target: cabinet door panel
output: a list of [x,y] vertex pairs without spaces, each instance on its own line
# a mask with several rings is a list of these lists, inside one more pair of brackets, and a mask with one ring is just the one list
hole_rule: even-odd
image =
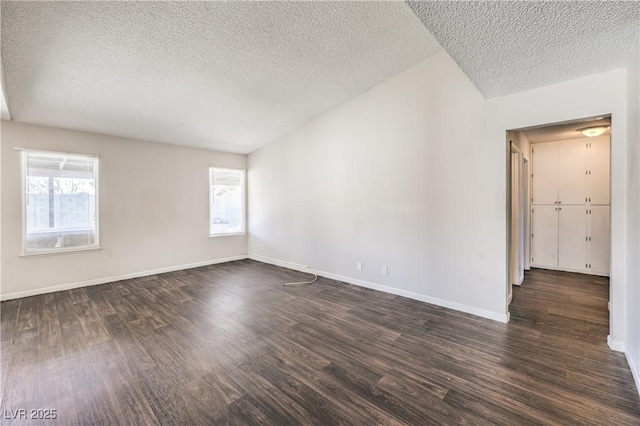
[[534,145],[533,160],[533,204],[542,204],[553,205],[558,199],[558,142],[550,142],[548,143],[542,143]]
[[560,142],[558,146],[558,199],[561,204],[580,205],[586,204],[587,200],[586,190],[587,182],[587,171],[588,167],[587,158],[587,142],[582,138],[577,140],[569,140]]
[[595,138],[591,142],[591,147],[589,150],[589,168],[591,173],[589,176],[589,182],[591,202],[593,204],[606,205],[610,204],[610,137],[607,135]]
[[586,270],[587,261],[586,250],[587,243],[586,239],[587,215],[585,206],[570,206],[562,205],[559,211],[559,231],[558,235],[559,243],[559,252],[558,256],[560,268],[572,270]]
[[532,249],[533,265],[543,267],[558,267],[558,213],[556,206],[542,206],[538,205],[534,207],[532,217],[533,234],[532,241]]
[[605,275],[609,275],[610,267],[610,213],[609,206],[590,206],[591,213],[590,215],[590,234],[591,240],[589,244],[589,253],[591,268],[591,272]]

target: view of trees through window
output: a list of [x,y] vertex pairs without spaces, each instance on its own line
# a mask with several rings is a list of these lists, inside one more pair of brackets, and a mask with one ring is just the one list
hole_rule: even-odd
[[95,174],[97,159],[92,157],[72,156],[32,151],[27,151],[25,165],[26,194],[25,199],[25,247],[26,251],[49,250],[83,247],[96,245],[96,178]]

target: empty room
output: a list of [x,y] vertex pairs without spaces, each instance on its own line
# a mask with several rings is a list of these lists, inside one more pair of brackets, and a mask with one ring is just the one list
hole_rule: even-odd
[[0,425],[115,425],[336,424],[437,425],[640,424],[640,1],[189,1],[89,2],[0,1],[0,75],[2,118],[0,125]]

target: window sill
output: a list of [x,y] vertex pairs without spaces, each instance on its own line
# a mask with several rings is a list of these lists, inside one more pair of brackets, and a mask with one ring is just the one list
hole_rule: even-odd
[[237,236],[246,235],[246,232],[237,232],[233,233],[215,234],[211,234],[210,233],[209,238],[214,238],[230,236]]
[[18,256],[21,257],[36,257],[61,254],[66,254],[82,252],[93,251],[98,251],[103,249],[99,246],[91,246],[93,247],[79,248],[60,249],[54,250],[47,250],[27,252],[24,252]]

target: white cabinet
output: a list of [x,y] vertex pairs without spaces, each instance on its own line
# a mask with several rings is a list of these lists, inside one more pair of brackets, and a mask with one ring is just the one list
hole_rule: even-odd
[[[557,206],[554,205],[550,206],[541,205],[533,207],[533,214],[535,218],[532,223],[532,260],[532,265],[535,266],[550,268],[557,267],[558,263],[558,215]],[[534,238],[536,243],[533,243]]]
[[589,268],[593,273],[601,275],[608,275],[610,267],[610,213],[609,206],[591,206],[589,209],[590,212],[589,217],[590,224],[589,241]]
[[558,201],[558,142],[550,142],[537,145],[535,145],[535,162],[533,165],[533,204],[552,205]]
[[587,147],[586,142],[582,139],[563,141],[558,144],[558,182],[557,186],[558,190],[558,196],[557,200],[562,204],[579,205],[584,205],[586,201],[587,171]]
[[609,153],[610,137],[606,135],[595,138],[585,138],[563,141],[541,143],[532,145],[532,187],[533,191],[532,211],[531,266],[602,275],[609,275],[609,180],[610,168]]
[[595,205],[610,205],[610,186],[609,182],[610,176],[610,141],[609,136],[594,138],[589,143],[589,150],[588,174],[590,204]]
[[587,243],[586,239],[587,221],[587,216],[585,206],[574,206],[562,205],[558,210],[559,221],[558,232],[558,268],[571,271],[584,270],[586,266],[586,249]]

